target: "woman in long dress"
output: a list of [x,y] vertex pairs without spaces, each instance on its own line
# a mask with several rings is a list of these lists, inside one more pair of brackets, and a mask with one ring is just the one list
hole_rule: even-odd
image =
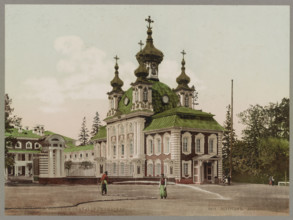
[[166,189],[167,185],[167,180],[168,179],[164,178],[164,174],[161,174],[161,178],[159,183],[160,195],[161,199],[165,198],[166,200],[167,194],[167,187]]

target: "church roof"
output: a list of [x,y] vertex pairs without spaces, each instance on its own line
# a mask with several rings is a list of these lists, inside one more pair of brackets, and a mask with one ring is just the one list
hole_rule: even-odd
[[99,129],[98,133],[91,139],[93,140],[98,140],[107,138],[107,133],[106,126],[101,126]]
[[178,108],[171,109],[164,112],[160,114],[154,115],[153,118],[152,122],[143,130],[145,131],[149,131],[161,129],[172,128],[174,127],[199,129],[223,131],[223,127],[214,119],[212,114],[203,112],[198,110],[194,110],[189,108],[183,107],[176,107]]

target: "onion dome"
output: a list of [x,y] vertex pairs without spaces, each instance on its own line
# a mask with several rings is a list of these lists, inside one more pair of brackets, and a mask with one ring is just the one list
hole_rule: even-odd
[[139,52],[136,55],[138,62],[154,62],[158,63],[158,64],[162,62],[164,56],[162,52],[156,48],[155,47],[153,44],[152,31],[152,27],[149,25],[155,21],[151,20],[150,16],[149,15],[148,19],[144,19],[150,24],[146,27],[148,28],[147,33],[148,37],[147,38],[145,47]]
[[178,84],[177,88],[175,90],[177,91],[182,89],[185,90],[191,90],[191,88],[189,88],[188,84],[190,81],[190,77],[186,75],[185,70],[185,64],[184,55],[186,54],[184,50],[181,53],[183,54],[183,58],[181,63],[182,65],[181,69],[181,73],[176,79],[176,81]]
[[119,77],[119,73],[118,71],[119,67],[117,63],[117,61],[119,58],[117,56],[116,54],[116,57],[113,58],[116,59],[115,70],[115,75],[112,81],[110,82],[112,87],[113,87],[112,91],[110,92],[112,93],[116,92],[117,93],[123,92],[122,88],[120,87],[122,87],[124,83],[123,82]]
[[134,72],[137,78],[136,82],[135,83],[135,84],[140,83],[148,83],[147,78],[148,74],[149,76],[148,71],[144,63],[140,62],[139,67],[134,71],[136,72]]

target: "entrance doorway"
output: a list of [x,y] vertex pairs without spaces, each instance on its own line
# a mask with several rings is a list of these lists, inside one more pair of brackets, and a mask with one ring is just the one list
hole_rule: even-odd
[[210,162],[208,162],[204,164],[204,176],[205,182],[210,183],[212,182],[212,166]]

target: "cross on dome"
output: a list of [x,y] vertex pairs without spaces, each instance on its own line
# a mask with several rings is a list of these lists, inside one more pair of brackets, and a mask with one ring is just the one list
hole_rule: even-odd
[[142,50],[142,46],[144,45],[140,39],[140,42],[138,43],[140,46],[140,50]]
[[113,58],[116,60],[116,65],[119,58],[117,55]]
[[149,18],[144,20],[147,21],[149,24],[148,28],[151,28],[150,24],[154,22],[153,19],[152,21],[150,16],[147,17]]
[[183,50],[181,53],[183,55],[183,59],[184,59],[184,55],[187,53]]

